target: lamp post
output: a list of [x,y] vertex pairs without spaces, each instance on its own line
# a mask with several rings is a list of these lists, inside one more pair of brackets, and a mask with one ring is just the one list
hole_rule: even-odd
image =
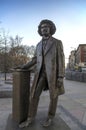
[[7,42],[5,38],[5,48],[4,61],[4,70],[5,74],[4,72],[5,76],[5,82],[6,80],[6,62],[7,64],[6,57],[6,42]]

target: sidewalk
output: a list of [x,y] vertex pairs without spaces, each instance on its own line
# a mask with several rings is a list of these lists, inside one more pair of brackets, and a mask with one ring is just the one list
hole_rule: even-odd
[[63,114],[60,116],[65,120],[67,124],[69,124],[71,129],[75,130],[79,129],[77,130],[81,129],[79,130],[86,130],[86,83],[79,82],[67,80],[65,80],[64,85],[65,83],[65,87],[66,93],[62,96],[60,96],[60,100],[59,105],[60,110]]
[[[61,119],[65,121],[65,122],[71,129],[72,130],[86,130],[86,83],[72,81],[66,80],[64,81],[66,93],[63,95],[59,97],[58,105],[57,110],[57,114]],[[5,130],[6,124],[7,124],[7,120],[10,113],[11,115],[12,111],[12,98],[0,98],[0,130]],[[47,92],[43,92],[41,96],[38,109],[38,114],[40,111],[41,110],[46,111],[48,110],[49,100],[49,93]],[[12,85],[5,84],[4,87],[5,88],[9,88],[10,92],[12,92]],[[1,85],[0,87],[1,89]]]
[[6,84],[4,80],[5,79],[0,79],[0,98],[5,98],[10,97],[8,98],[12,97],[12,82],[8,80],[6,82]]

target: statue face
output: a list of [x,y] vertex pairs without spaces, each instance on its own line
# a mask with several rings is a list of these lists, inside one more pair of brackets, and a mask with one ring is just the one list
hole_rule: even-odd
[[47,23],[41,25],[41,32],[42,36],[46,36],[46,37],[50,35],[50,28],[49,24],[45,24]]

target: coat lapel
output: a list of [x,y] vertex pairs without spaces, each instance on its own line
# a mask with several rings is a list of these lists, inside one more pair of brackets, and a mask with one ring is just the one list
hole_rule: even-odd
[[42,55],[42,40],[41,40],[38,48],[39,54]]
[[[47,42],[44,52],[44,55],[46,55],[48,51],[49,51],[53,44],[52,40],[53,40],[51,36]],[[41,39],[39,46],[39,52],[41,56],[42,54],[42,41]]]
[[52,38],[51,36],[47,42],[44,52],[44,55],[46,55],[48,51],[49,51],[53,44],[52,39]]

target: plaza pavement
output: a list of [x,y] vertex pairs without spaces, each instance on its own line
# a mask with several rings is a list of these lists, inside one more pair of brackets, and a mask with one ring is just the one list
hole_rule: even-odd
[[[65,90],[65,94],[60,96],[59,97],[57,109],[57,116],[58,116],[69,126],[71,130],[86,130],[86,83],[79,82],[67,80],[64,79]],[[1,83],[0,81],[0,92],[3,92],[2,97],[0,99],[0,130],[5,130],[7,123],[7,121],[10,113],[11,115],[12,111],[12,84],[6,84],[2,81]],[[39,106],[38,109],[38,113],[42,110],[48,111],[49,99],[49,94],[47,90],[47,92],[43,92],[40,98]],[[4,95],[5,91],[7,94]]]

